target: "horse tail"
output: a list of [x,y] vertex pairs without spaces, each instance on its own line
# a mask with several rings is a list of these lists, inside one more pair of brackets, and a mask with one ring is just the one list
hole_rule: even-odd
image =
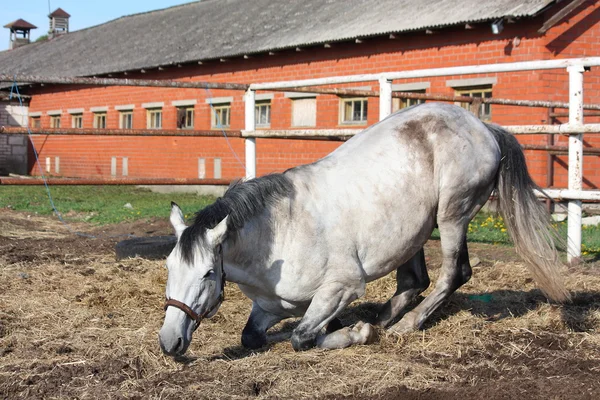
[[518,254],[522,257],[527,264],[535,280],[543,292],[552,300],[562,302],[571,300],[560,273],[561,264],[556,245],[564,245],[565,241],[559,235],[557,231],[550,223],[551,219],[549,214],[543,205],[536,197],[533,189],[540,189],[533,181],[528,172],[524,155],[520,145],[513,135],[497,125],[485,124],[496,140],[501,150],[501,160],[497,177],[496,188],[500,212],[504,219],[510,236]]

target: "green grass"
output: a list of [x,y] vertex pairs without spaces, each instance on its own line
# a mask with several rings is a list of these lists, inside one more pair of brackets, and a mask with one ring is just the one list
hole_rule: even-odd
[[[175,201],[190,218],[198,210],[214,202],[215,198],[210,196],[200,196],[193,194],[162,194],[154,193],[149,190],[126,186],[52,186],[50,190],[55,206],[66,221],[85,221],[97,225],[111,224],[120,222],[157,217],[168,218],[170,211],[170,201]],[[0,186],[0,208],[8,208],[45,215],[54,214],[46,190],[43,186]],[[128,203],[132,205],[132,210],[123,206]]]
[[[477,242],[507,245],[512,245],[502,217],[480,211],[470,223],[467,237],[469,242]],[[595,255],[600,255],[600,226],[582,226],[582,256]],[[555,224],[561,236],[566,238],[567,234],[567,221]],[[439,231],[436,229],[432,235],[432,238],[439,239]]]
[[[212,203],[215,199],[209,196],[198,196],[194,194],[157,194],[145,189],[126,186],[52,186],[51,193],[56,207],[67,221],[85,221],[99,225],[157,217],[168,218],[171,200],[177,202],[189,218],[198,210]],[[45,188],[40,186],[0,186],[0,208],[11,208],[16,210],[48,215],[53,213]],[[507,245],[511,245],[502,217],[480,212],[469,224],[468,241]],[[600,255],[600,227],[583,227],[582,236],[582,250],[584,256]],[[567,223],[563,222],[556,225],[562,235],[566,237]],[[435,229],[432,238],[439,239],[439,232]],[[122,207],[128,203],[132,204],[133,209]]]

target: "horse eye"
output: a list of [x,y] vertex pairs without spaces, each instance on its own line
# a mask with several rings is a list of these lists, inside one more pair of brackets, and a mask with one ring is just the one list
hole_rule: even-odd
[[204,279],[208,278],[213,272],[213,270],[209,270],[204,276]]

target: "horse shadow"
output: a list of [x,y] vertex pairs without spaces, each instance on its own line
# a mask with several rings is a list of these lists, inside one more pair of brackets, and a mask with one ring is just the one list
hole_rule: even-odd
[[[488,292],[468,293],[456,292],[439,309],[434,312],[421,329],[427,330],[441,321],[450,317],[462,311],[468,311],[490,322],[498,321],[508,318],[516,318],[521,317],[536,309],[542,304],[549,302],[540,290],[535,289],[530,291],[500,290]],[[572,302],[554,305],[560,307],[562,320],[569,329],[576,332],[587,332],[597,329],[593,313],[600,309],[600,292],[594,291],[572,292]],[[298,324],[300,319],[282,322],[268,333],[268,344],[259,349],[249,350],[240,345],[225,348],[221,354],[214,355],[210,360],[238,360],[259,353],[269,352],[273,344],[289,340],[294,329]],[[338,316],[344,326],[350,326],[360,321],[368,322],[374,324],[382,304],[368,301],[350,305]],[[404,314],[416,306],[423,297],[419,296],[392,324],[401,319]]]

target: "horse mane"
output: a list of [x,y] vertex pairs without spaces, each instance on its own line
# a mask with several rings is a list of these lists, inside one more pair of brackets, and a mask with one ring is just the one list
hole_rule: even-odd
[[271,174],[263,177],[246,180],[240,180],[231,184],[223,196],[218,198],[212,205],[206,207],[195,214],[194,223],[184,230],[179,240],[182,257],[187,262],[193,262],[193,246],[199,236],[203,235],[208,229],[212,229],[227,216],[229,216],[227,223],[228,234],[234,233],[243,227],[246,222],[274,204],[279,200],[293,195],[294,189],[292,181],[286,176],[282,174]]

